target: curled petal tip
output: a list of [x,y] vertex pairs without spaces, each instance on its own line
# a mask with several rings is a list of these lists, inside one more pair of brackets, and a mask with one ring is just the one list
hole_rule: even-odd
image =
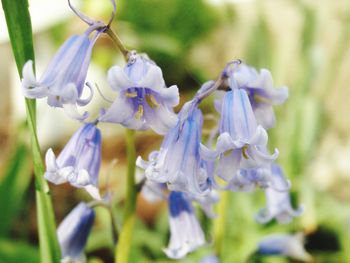
[[76,105],[74,104],[63,104],[63,107],[66,114],[73,119],[75,119],[79,121],[84,121],[89,115],[90,114],[86,111],[81,115],[78,111],[78,109]]

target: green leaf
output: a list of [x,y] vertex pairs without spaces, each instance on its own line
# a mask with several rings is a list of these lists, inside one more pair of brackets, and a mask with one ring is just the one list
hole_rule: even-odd
[[7,165],[5,173],[0,184],[0,209],[1,213],[0,236],[6,236],[9,232],[14,218],[18,213],[23,205],[23,201],[25,194],[28,189],[31,177],[31,172],[29,158],[29,152],[26,146],[21,143],[17,147],[13,155],[9,161]]
[[[44,172],[44,165],[42,159],[36,131],[36,113],[35,100],[26,99],[27,121],[32,143],[32,154],[34,165],[36,192],[36,197],[38,224],[39,230],[40,252],[41,262],[50,263],[55,263],[60,261],[60,251],[56,235],[56,229],[52,204],[48,186],[43,176]],[[10,39],[19,74],[21,76],[23,66],[26,61],[30,59],[34,61],[34,57],[31,22],[27,0],[2,0],[2,4],[4,11]]]
[[36,248],[28,244],[23,242],[4,240],[5,239],[0,239],[0,262],[13,263],[23,262],[30,263],[35,263],[39,262],[39,256],[38,252]]

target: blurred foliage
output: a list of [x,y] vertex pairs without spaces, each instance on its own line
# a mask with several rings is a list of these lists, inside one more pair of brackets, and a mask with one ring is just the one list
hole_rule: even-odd
[[137,49],[148,54],[163,70],[166,80],[170,83],[176,83],[182,88],[199,84],[193,82],[188,66],[188,54],[192,47],[218,25],[219,21],[219,16],[215,9],[210,6],[204,0],[169,0],[165,1],[161,0],[125,0],[121,2],[120,17],[121,20],[130,23],[137,36],[139,45]]
[[16,241],[12,241],[4,240],[0,239],[0,262],[7,263],[15,263],[22,262],[31,263],[35,263],[39,262],[39,254],[37,248],[35,247],[22,242]]
[[5,174],[0,177],[0,209],[2,216],[1,215],[0,233],[0,237],[8,236],[10,232],[14,219],[22,209],[31,178],[31,165],[29,157],[30,155],[26,145],[20,143],[16,148],[8,163],[5,168]]
[[[138,33],[147,35],[160,34],[173,38],[181,48],[181,53],[192,45],[197,40],[207,34],[209,30],[215,28],[217,21],[214,11],[203,0],[194,0],[190,1],[184,0],[169,0],[165,1],[159,0],[127,0],[122,3],[122,7],[120,11],[120,19],[133,23]],[[153,53],[155,49],[153,45],[148,47],[148,51]]]

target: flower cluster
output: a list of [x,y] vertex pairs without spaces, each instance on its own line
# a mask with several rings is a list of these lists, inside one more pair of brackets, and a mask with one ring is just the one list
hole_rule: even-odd
[[[214,217],[213,204],[219,201],[218,191],[249,192],[261,187],[266,193],[267,206],[259,212],[256,218],[259,223],[266,223],[275,218],[280,223],[287,223],[294,217],[301,213],[301,209],[293,209],[290,202],[289,191],[290,183],[283,175],[281,167],[274,163],[279,154],[277,148],[271,153],[268,148],[268,130],[275,125],[275,117],[273,106],[283,103],[288,97],[287,87],[275,88],[270,72],[264,68],[260,72],[238,60],[228,63],[217,80],[204,83],[191,100],[183,104],[177,115],[173,108],[179,104],[179,91],[176,85],[167,87],[163,78],[162,70],[150,59],[133,51],[126,54],[127,62],[125,67],[114,66],[108,70],[108,83],[116,95],[108,109],[102,108],[94,121],[85,122],[90,113],[79,114],[77,107],[87,105],[93,98],[93,88],[86,80],[93,47],[101,34],[109,30],[109,26],[99,21],[94,21],[73,9],[89,26],[83,34],[70,37],[60,48],[39,80],[34,75],[32,61],[28,61],[23,68],[22,91],[27,98],[47,98],[48,106],[63,108],[72,118],[82,121],[82,126],[70,139],[57,158],[52,149],[47,150],[45,179],[55,184],[68,183],[75,187],[85,189],[95,201],[108,202],[101,197],[98,180],[101,163],[102,135],[98,125],[104,122],[115,123],[134,130],[142,130],[151,129],[164,137],[159,150],[151,152],[147,160],[138,157],[135,165],[143,171],[143,193],[150,196],[149,200],[167,199],[169,210],[170,238],[169,245],[164,251],[169,258],[178,259],[206,243],[204,233],[196,217],[192,202],[198,203],[208,217]],[[81,203],[68,216],[59,227],[58,234],[64,258],[80,258],[89,232],[94,220],[94,212],[89,205]],[[221,99],[214,102],[219,115],[214,131],[206,143],[203,140],[203,114],[200,108],[201,102],[214,93],[222,93]],[[85,85],[90,89],[90,96],[84,99],[82,96]]]

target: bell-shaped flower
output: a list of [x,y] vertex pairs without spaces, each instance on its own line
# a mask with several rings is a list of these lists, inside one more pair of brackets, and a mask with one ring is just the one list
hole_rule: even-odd
[[179,102],[179,93],[176,85],[167,88],[160,68],[152,61],[140,55],[135,54],[130,57],[130,60],[124,69],[118,66],[113,66],[108,72],[108,81],[113,90],[119,93],[110,108],[102,111],[99,120],[105,122],[119,123],[128,128],[138,130],[142,130],[150,128],[160,134],[164,134],[176,125],[177,121],[177,116],[172,110]]
[[[187,192],[196,195],[206,193],[209,189],[207,168],[202,161],[199,151],[200,147],[202,128],[203,117],[195,102],[191,101],[184,105],[179,115],[179,120],[176,126],[169,131],[164,138],[163,142],[159,151],[152,152],[149,156],[149,161],[143,161],[139,156],[137,160],[137,166],[145,170],[146,177],[150,180],[161,183],[167,183],[169,190]],[[202,145],[203,151],[205,147]]]
[[298,233],[293,235],[289,234],[275,234],[264,237],[258,244],[258,253],[264,255],[281,255],[290,257],[294,259],[306,262],[310,262],[312,258],[307,252],[304,248],[304,237],[302,233]]
[[199,263],[220,263],[219,258],[217,256],[213,255],[207,255],[209,256],[205,256],[202,258],[201,259]]
[[288,189],[289,185],[287,180],[284,177],[281,167],[277,165],[272,165],[271,168],[273,187],[269,187],[265,189],[266,201],[266,208],[261,209],[256,216],[256,220],[260,223],[264,224],[272,220],[272,219],[276,219],[278,223],[284,224],[288,223],[295,217],[300,216],[303,211],[303,206],[296,209],[292,207],[290,198],[289,191],[282,191],[277,189]]
[[217,174],[223,179],[228,182],[234,179],[237,173],[240,169],[257,168],[268,166],[277,158],[278,152],[276,148],[274,155],[269,154],[267,147],[268,136],[264,128],[260,125],[258,125],[249,100],[247,92],[243,89],[232,87],[232,90],[227,92],[223,98],[221,110],[221,116],[219,128],[220,135],[219,135],[216,147],[216,153],[212,154],[206,150],[202,152],[203,158],[210,160],[219,156],[219,160],[217,168]]
[[59,243],[61,250],[62,263],[79,263],[85,262],[84,250],[86,243],[94,222],[95,216],[94,210],[85,203],[81,202],[66,216],[59,226],[57,230],[57,234]]
[[243,63],[238,63],[236,61],[228,64],[223,72],[228,78],[229,85],[235,85],[239,88],[245,89],[248,94],[251,105],[258,123],[266,129],[273,127],[275,123],[275,115],[272,106],[284,103],[288,96],[288,88],[284,86],[279,88],[274,88],[273,81],[270,71],[266,69],[261,69],[260,72],[253,68]]
[[71,138],[57,158],[55,156],[51,148],[46,152],[46,169],[45,178],[49,181],[55,184],[60,184],[68,182],[72,185],[79,188],[84,188],[94,199],[101,199],[98,188],[98,178],[101,161],[101,131],[92,123],[88,123],[81,127]]
[[[85,81],[91,57],[92,49],[97,39],[101,33],[103,26],[97,23],[87,29],[85,33],[81,35],[74,35],[64,42],[52,60],[39,80],[35,77],[33,69],[33,63],[31,60],[27,61],[23,68],[22,90],[25,97],[36,99],[47,97],[47,103],[53,107],[63,107],[68,115],[76,119],[83,119],[87,117],[87,111],[81,116],[78,112],[76,105],[83,106],[89,103],[92,98],[93,92],[90,86],[90,94],[88,98],[83,99],[82,95],[85,85]],[[89,35],[96,30],[92,37]]]
[[266,168],[249,168],[245,169],[241,169],[237,171],[235,175],[229,183],[226,188],[229,190],[236,192],[249,192],[254,191],[257,187],[265,189],[266,188],[270,186],[271,186],[271,181],[270,170]]
[[170,239],[168,247],[164,251],[169,258],[176,259],[180,259],[186,256],[190,252],[205,244],[205,237],[203,232],[194,212],[192,205],[185,193],[179,192],[170,192],[168,199],[169,210],[170,218],[169,216],[170,230]]

